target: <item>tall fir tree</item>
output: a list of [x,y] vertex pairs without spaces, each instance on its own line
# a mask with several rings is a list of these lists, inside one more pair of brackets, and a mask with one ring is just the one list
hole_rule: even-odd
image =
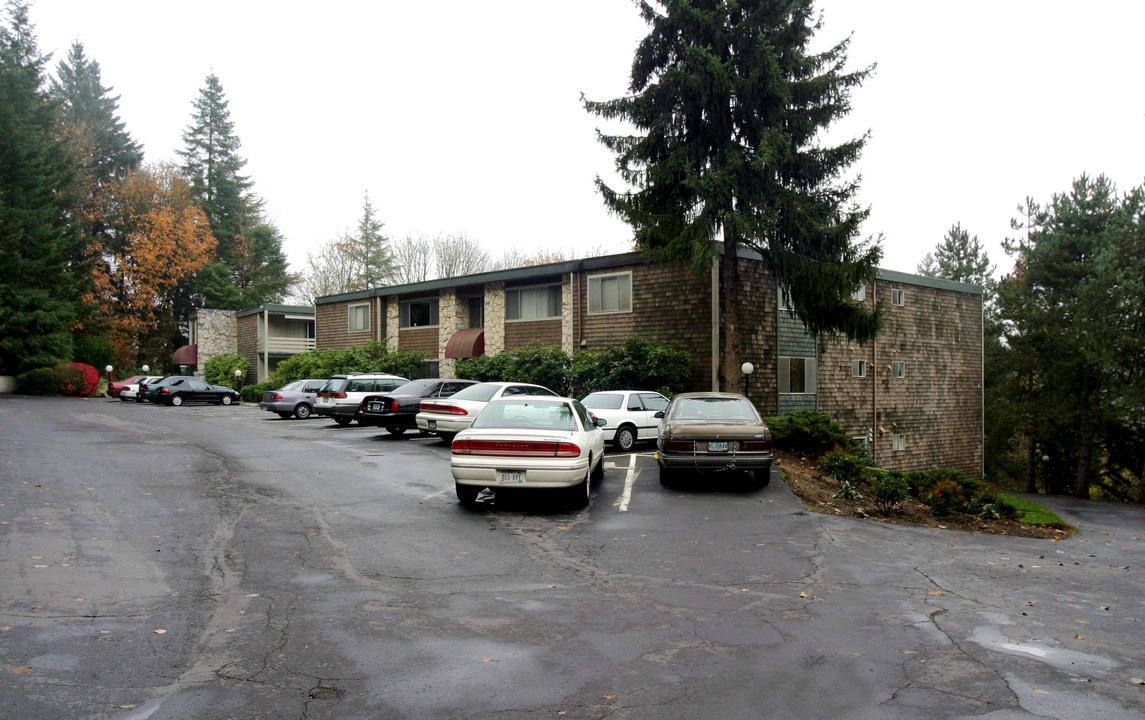
[[976,235],[971,237],[968,231],[962,228],[960,223],[955,223],[932,252],[927,254],[917,267],[917,271],[924,276],[949,279],[955,281],[987,286],[995,269]]
[[47,92],[45,68],[49,58],[39,53],[34,29],[29,20],[27,2],[10,0],[4,9],[4,21],[0,28],[0,374],[13,374],[71,359],[73,351],[71,332],[75,320],[77,279],[71,269],[83,243],[71,220],[74,203],[73,165],[67,148],[57,135],[57,108]]
[[182,169],[189,181],[199,205],[208,218],[218,244],[215,261],[201,270],[186,303],[224,309],[240,309],[283,299],[297,279],[286,272],[287,265],[280,232],[262,217],[263,201],[252,191],[253,183],[242,171],[246,163],[239,153],[241,144],[230,118],[229,105],[217,76],[211,73],[195,102],[192,121],[183,134],[184,148],[177,152],[183,160]]
[[859,158],[866,136],[831,146],[820,145],[820,133],[850,110],[849,93],[866,79],[873,68],[846,72],[848,40],[816,54],[808,46],[820,25],[808,0],[666,0],[639,2],[641,14],[652,30],[635,51],[628,96],[605,102],[585,101],[586,110],[606,119],[630,122],[638,135],[598,135],[602,143],[616,154],[616,167],[629,189],[615,190],[598,177],[597,184],[607,206],[634,227],[637,247],[655,260],[690,263],[697,273],[707,271],[717,250],[712,241],[722,241],[723,321],[725,331],[722,371],[728,389],[739,389],[738,248],[757,250],[793,300],[798,315],[811,333],[838,332],[862,341],[873,336],[881,325],[880,314],[849,299],[857,286],[873,276],[882,251],[876,243],[855,241],[867,211],[854,204],[858,181],[839,178]]
[[345,251],[349,258],[355,276],[351,283],[354,289],[368,289],[382,286],[390,282],[394,271],[394,263],[388,237],[383,233],[384,224],[377,219],[375,210],[367,193],[363,200],[362,216],[359,220],[356,233],[348,234],[343,240]]

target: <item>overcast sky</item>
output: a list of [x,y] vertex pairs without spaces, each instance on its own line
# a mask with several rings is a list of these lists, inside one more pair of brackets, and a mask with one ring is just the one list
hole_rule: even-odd
[[[367,191],[391,239],[410,233],[465,233],[499,256],[504,249],[562,251],[567,257],[628,251],[630,228],[607,213],[592,183],[597,174],[613,179],[613,158],[594,138],[601,121],[585,112],[579,98],[609,99],[625,93],[634,49],[647,30],[630,0],[472,0],[327,2],[34,0],[31,11],[42,53],[53,52],[52,71],[77,39],[101,66],[103,83],[120,95],[120,116],[151,162],[173,160],[205,77],[213,71],[222,81],[248,173],[285,239],[284,250],[297,271],[309,253],[356,223]],[[956,221],[983,242],[1002,272],[1012,265],[1000,248],[1017,206],[1028,196],[1044,202],[1082,173],[1107,174],[1123,192],[1145,181],[1145,93],[1140,92],[1145,4],[1137,0],[965,0],[954,4],[901,0],[819,0],[825,23],[817,39],[824,47],[851,34],[850,65],[854,70],[877,62],[876,74],[853,94],[853,113],[832,131],[835,139],[871,132],[857,170],[863,174],[859,201],[873,209],[862,235],[883,235],[884,268],[911,272]]]

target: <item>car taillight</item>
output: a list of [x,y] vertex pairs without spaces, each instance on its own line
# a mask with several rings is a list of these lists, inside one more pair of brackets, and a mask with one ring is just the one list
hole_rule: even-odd
[[695,448],[695,442],[691,440],[667,440],[664,444],[664,450],[667,452],[693,452]]
[[766,451],[772,449],[772,440],[748,440],[739,442],[739,451]]
[[398,399],[391,399],[390,404],[390,412],[398,412],[400,403]]
[[158,393],[161,394],[169,394],[170,392],[169,388],[165,387],[158,389]]
[[284,399],[282,395],[278,393],[274,393],[272,399],[275,400],[280,400]]
[[456,455],[476,455],[518,457],[579,457],[581,453],[579,446],[573,443],[550,441],[483,440],[460,439],[452,441],[451,452]]
[[343,399],[347,397],[346,393],[342,392],[320,392],[316,395],[319,397],[326,397]]
[[419,412],[429,412],[443,414],[463,416],[468,414],[467,410],[458,406],[450,404],[444,404],[432,402],[421,402],[419,405]]

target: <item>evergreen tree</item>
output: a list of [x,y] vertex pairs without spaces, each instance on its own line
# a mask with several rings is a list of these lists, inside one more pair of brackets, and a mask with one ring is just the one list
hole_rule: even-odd
[[655,260],[690,262],[697,273],[707,271],[716,252],[712,242],[721,237],[725,336],[722,372],[730,389],[739,387],[738,248],[759,251],[779,282],[787,288],[800,318],[811,332],[840,332],[859,340],[871,338],[880,327],[881,315],[850,300],[856,286],[872,277],[882,252],[876,243],[854,241],[868,211],[853,204],[858,182],[839,180],[860,155],[866,136],[831,147],[820,144],[822,131],[850,110],[849,93],[869,76],[871,69],[845,72],[847,40],[817,54],[807,47],[820,25],[813,17],[812,0],[668,0],[640,3],[641,13],[652,29],[636,50],[628,96],[605,102],[586,102],[586,109],[602,118],[626,120],[637,128],[639,135],[599,135],[601,142],[617,155],[616,166],[630,190],[618,191],[596,179],[607,206],[634,227],[637,246]]
[[184,162],[182,169],[190,183],[198,203],[209,220],[212,232],[218,242],[215,261],[197,274],[193,291],[181,305],[181,314],[189,313],[189,304],[226,309],[240,309],[282,299],[297,279],[286,272],[287,263],[281,247],[282,238],[278,230],[262,218],[263,201],[252,192],[253,182],[241,173],[246,161],[239,154],[240,143],[230,119],[229,106],[217,75],[210,74],[194,104],[193,119],[182,136],[186,147],[178,152]]
[[390,282],[394,271],[394,264],[388,238],[382,231],[384,224],[376,218],[368,193],[364,196],[362,215],[359,221],[356,233],[345,236],[343,240],[343,250],[348,256],[353,273],[350,289],[368,289],[382,286]]
[[917,267],[919,274],[930,277],[943,278],[960,282],[975,284],[985,287],[989,284],[994,268],[990,263],[988,256],[975,235],[972,239],[968,232],[961,227],[960,223],[955,223],[932,253],[928,253]]
[[5,23],[0,26],[0,374],[13,374],[71,359],[73,348],[71,331],[75,316],[76,286],[69,262],[79,254],[79,237],[69,221],[73,204],[73,172],[66,146],[57,138],[56,107],[47,94],[45,70],[48,57],[40,55],[26,2],[11,0],[5,7]]

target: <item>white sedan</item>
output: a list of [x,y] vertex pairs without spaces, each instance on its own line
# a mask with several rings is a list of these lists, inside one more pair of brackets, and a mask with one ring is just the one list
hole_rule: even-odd
[[452,442],[450,466],[458,499],[464,506],[473,504],[482,488],[514,487],[519,488],[564,489],[578,507],[588,504],[592,480],[603,477],[604,434],[596,421],[579,401],[569,398],[516,395],[490,402],[473,421],[469,429],[460,432]]
[[669,400],[658,392],[626,390],[622,391],[600,391],[591,393],[581,401],[590,412],[606,421],[605,428],[606,440],[613,443],[615,448],[626,452],[632,450],[637,441],[655,441],[657,437],[660,421],[656,414],[667,409]]
[[139,384],[153,384],[162,379],[162,376],[146,376],[134,383],[124,385],[120,393],[120,399],[124,401],[134,400],[137,402],[142,402],[138,396]]
[[557,393],[542,386],[528,383],[506,382],[483,382],[465,388],[446,399],[432,399],[421,401],[415,420],[420,431],[437,435],[448,442],[459,432],[468,428],[475,418],[484,408],[488,402],[502,397],[517,396],[538,396],[557,397]]

